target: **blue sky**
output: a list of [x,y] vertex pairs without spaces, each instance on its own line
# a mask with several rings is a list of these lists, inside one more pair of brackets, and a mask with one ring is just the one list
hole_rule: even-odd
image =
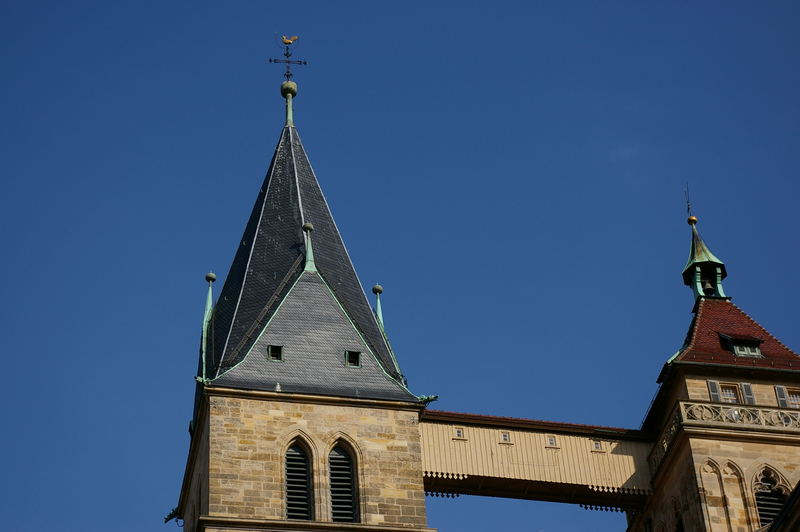
[[[793,349],[799,350],[797,211],[800,135],[799,6],[793,2],[437,2],[3,2],[0,6],[1,124],[3,267],[5,393],[0,520],[11,530],[117,531],[166,530],[160,519],[175,505],[185,462],[206,271],[226,272],[282,127],[281,69],[264,61],[279,54],[278,34],[299,34],[297,54],[310,64],[297,70],[296,124],[364,285],[384,284],[384,317],[402,368],[417,394],[440,394],[437,409],[637,428],[655,391],[658,370],[680,345],[691,318],[692,298],[680,279],[690,243],[682,190],[688,181],[704,239],[729,268],[726,290],[741,307]],[[624,530],[623,514],[590,512],[570,505],[464,497],[429,500],[429,524],[443,531],[522,531]]]

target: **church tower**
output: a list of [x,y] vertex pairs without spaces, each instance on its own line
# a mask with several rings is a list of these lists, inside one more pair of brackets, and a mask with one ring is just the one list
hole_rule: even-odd
[[689,260],[683,271],[683,279],[694,295],[693,319],[682,347],[664,366],[658,378],[660,387],[641,429],[656,438],[648,459],[652,479],[653,493],[642,510],[632,516],[629,530],[650,532],[683,531],[745,532],[761,530],[771,524],[800,478],[800,357],[734,304],[724,291],[722,283],[727,274],[725,266],[711,251],[699,235],[696,216],[689,216],[692,237]]
[[427,531],[418,416],[425,403],[409,391],[383,327],[382,317],[371,309],[295,127],[292,107],[298,88],[288,75],[280,90],[286,101],[286,121],[229,271],[215,305],[211,292],[216,276],[208,274],[209,292],[202,336],[190,449],[178,507],[173,514],[183,520],[186,532],[240,530],[263,531],[304,530]]

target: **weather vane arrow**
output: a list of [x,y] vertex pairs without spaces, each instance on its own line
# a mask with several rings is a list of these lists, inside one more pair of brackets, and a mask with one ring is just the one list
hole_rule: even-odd
[[288,82],[290,81],[293,75],[291,71],[291,65],[308,65],[307,61],[301,60],[295,60],[291,59],[292,55],[290,47],[299,37],[295,35],[290,37],[283,35],[281,40],[285,47],[285,50],[283,55],[285,59],[268,58],[268,63],[282,63],[286,65],[286,69],[284,76]]

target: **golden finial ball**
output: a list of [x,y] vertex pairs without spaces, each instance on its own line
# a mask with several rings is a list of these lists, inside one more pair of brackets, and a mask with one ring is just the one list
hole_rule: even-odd
[[383,288],[381,285],[377,284],[372,287],[372,291],[375,295],[379,295],[383,292]]
[[697,224],[698,220],[699,219],[695,216],[689,216],[687,220],[687,222],[689,225],[693,225]]
[[289,94],[294,98],[297,94],[297,84],[292,81],[284,81],[280,87],[281,94],[285,99]]
[[312,223],[308,222],[305,222],[302,227],[303,231],[308,232],[310,232],[314,230],[314,227]]
[[205,277],[206,282],[211,283],[215,282],[217,278],[217,276],[212,272],[210,272],[206,274]]

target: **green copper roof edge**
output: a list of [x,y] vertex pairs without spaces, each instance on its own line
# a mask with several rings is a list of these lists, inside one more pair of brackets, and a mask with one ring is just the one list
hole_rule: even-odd
[[388,335],[382,325],[380,330],[387,347],[393,363],[395,369],[399,375],[402,375],[401,370],[400,372],[399,364],[388,337]]
[[683,352],[683,348],[681,348],[672,355],[666,362],[666,364],[670,364]]
[[201,341],[202,372],[201,376],[203,380],[206,380],[206,351],[208,331],[213,307],[213,297],[212,282],[209,282],[203,321]]
[[397,359],[390,342],[385,328],[380,297],[380,293],[376,293],[376,307],[375,312],[376,318],[380,331],[388,349],[390,355],[395,369],[399,375],[402,375]]
[[[403,389],[413,396],[418,397],[406,387],[405,384],[389,375],[384,368],[366,340],[364,336],[358,329],[354,322],[329,285],[319,272],[314,272],[322,281],[333,299],[339,307],[353,329],[359,337],[380,370],[390,381],[397,384]],[[394,356],[390,350],[396,367],[398,363],[394,360]],[[399,368],[398,369],[398,373],[400,373]]]
[[242,359],[233,366],[224,372],[209,380],[209,382],[212,382],[226,374],[245,362],[255,346],[263,335],[269,325],[278,313],[284,303],[302,277],[302,272],[292,285],[275,309],[270,317],[261,329],[261,330],[254,340]]

